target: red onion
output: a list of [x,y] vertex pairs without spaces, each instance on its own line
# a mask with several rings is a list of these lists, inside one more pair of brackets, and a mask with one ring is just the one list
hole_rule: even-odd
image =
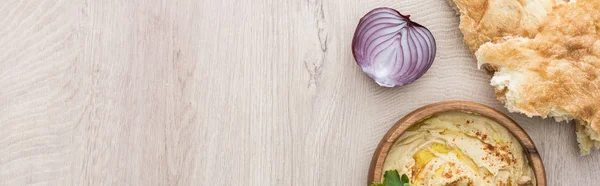
[[401,86],[411,83],[422,76],[430,67],[434,60],[436,52],[436,44],[432,34],[428,29],[421,25],[410,20],[408,15],[406,16],[391,8],[377,8],[366,14],[360,21],[355,31],[352,46],[353,54],[356,61],[365,73],[381,86],[388,87]]

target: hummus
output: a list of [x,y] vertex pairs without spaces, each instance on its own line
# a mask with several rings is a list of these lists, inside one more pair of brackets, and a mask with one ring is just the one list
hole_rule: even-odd
[[523,148],[507,129],[493,120],[485,117],[473,114],[460,112],[448,112],[435,115],[413,126],[403,133],[392,147],[384,163],[384,171],[397,169],[400,175],[405,174],[410,178],[411,185],[510,185],[514,186],[521,185],[536,185],[534,174]]

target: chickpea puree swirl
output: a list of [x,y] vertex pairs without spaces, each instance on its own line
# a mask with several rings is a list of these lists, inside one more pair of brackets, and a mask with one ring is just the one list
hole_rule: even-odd
[[410,179],[412,185],[537,185],[532,169],[520,143],[516,140],[508,130],[493,120],[479,115],[461,112],[448,112],[435,115],[413,126],[398,139],[391,149],[384,163],[384,170],[398,170],[401,175],[406,174]]

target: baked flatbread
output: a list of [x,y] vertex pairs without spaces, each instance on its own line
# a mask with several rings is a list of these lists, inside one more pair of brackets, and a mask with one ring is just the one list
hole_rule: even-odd
[[460,23],[459,27],[464,35],[464,41],[474,53],[481,45],[487,42],[497,42],[502,41],[505,36],[533,37],[537,34],[539,25],[544,22],[548,13],[552,10],[553,6],[560,3],[564,3],[564,0],[449,0],[450,3],[460,15]]
[[479,66],[483,65],[494,74],[490,84],[495,87],[497,98],[512,112],[520,112],[530,116],[552,117],[559,121],[568,120],[577,120],[577,137],[582,154],[588,154],[593,146],[600,148],[600,0],[580,0],[568,3],[557,0],[453,0],[461,15],[460,29],[465,36],[465,43],[475,52]]
[[578,140],[582,154],[588,154],[592,146],[600,147],[600,11],[600,0],[578,0],[577,2],[556,6],[544,23],[540,25],[540,32],[533,38],[512,38],[500,43],[489,43],[482,45],[476,53],[479,64],[487,64],[496,67],[498,71],[494,75],[490,84],[495,87],[498,99],[504,102],[509,111],[521,112],[529,116],[553,117],[558,120],[577,120],[578,126]]

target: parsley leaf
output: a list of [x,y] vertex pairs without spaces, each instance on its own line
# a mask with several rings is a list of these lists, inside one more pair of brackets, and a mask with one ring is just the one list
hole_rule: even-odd
[[407,175],[405,174],[403,174],[401,178],[401,180],[404,184],[405,185],[409,185],[410,181],[409,183],[409,179]]
[[383,183],[377,183],[373,182],[371,186],[410,186],[410,184],[408,176],[405,174],[401,175],[403,176],[401,178],[397,170],[389,170],[384,173],[384,179]]
[[403,186],[403,183],[397,170],[394,170],[390,171],[386,171],[384,175],[384,185],[387,186]]

